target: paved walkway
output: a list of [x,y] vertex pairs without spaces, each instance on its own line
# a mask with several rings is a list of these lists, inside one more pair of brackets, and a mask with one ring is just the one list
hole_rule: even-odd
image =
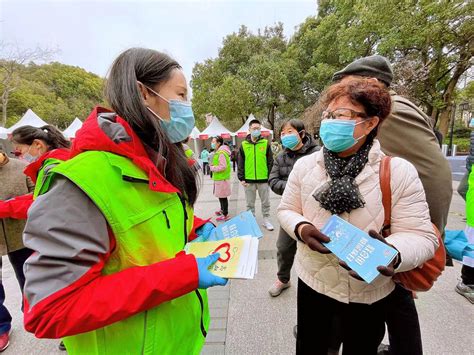
[[[296,287],[291,287],[277,298],[271,298],[267,291],[276,278],[276,250],[275,246],[278,230],[275,212],[280,197],[271,193],[272,221],[277,229],[272,232],[265,231],[259,247],[259,257],[258,274],[254,280],[233,280],[225,287],[214,287],[209,292],[212,322],[203,354],[294,354],[295,342],[292,333],[293,326],[296,322]],[[474,354],[474,340],[472,333],[474,314],[474,306],[462,297],[455,293],[453,289],[459,277],[461,267],[457,262],[455,267],[447,269],[431,291],[425,294],[420,294],[417,303],[421,324],[424,349],[424,354]],[[65,354],[57,349],[58,340],[39,340],[24,331],[21,323],[20,294],[13,271],[7,259],[3,257],[3,280],[7,296],[6,305],[13,315],[11,345],[3,354]],[[204,177],[202,190],[196,208],[196,215],[203,217],[210,216],[218,207],[218,200],[212,196],[212,182],[208,177]],[[448,227],[452,229],[461,229],[464,225],[464,201],[455,193],[451,206]],[[233,176],[233,194],[230,201],[230,213],[233,215],[246,209],[244,191]],[[260,205],[257,201],[257,220],[261,222]],[[457,182],[453,182],[453,187],[457,187]],[[293,275],[294,282],[297,276]]]

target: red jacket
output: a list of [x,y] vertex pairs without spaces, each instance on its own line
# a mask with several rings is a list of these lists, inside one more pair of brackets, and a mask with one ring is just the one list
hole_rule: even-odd
[[[37,251],[27,262],[26,275],[24,324],[26,329],[41,338],[57,338],[98,329],[146,310],[195,290],[198,285],[198,272],[195,257],[181,252],[175,258],[145,266],[132,267],[110,275],[103,275],[101,271],[116,245],[115,239],[109,228],[108,238],[110,242],[107,251],[92,256],[97,261],[90,264],[91,251],[84,260],[85,265],[91,265],[86,273],[74,279],[74,262],[83,267],[83,263],[80,258],[81,248],[69,249],[63,258],[60,254],[61,245],[54,247],[55,235],[50,236],[39,230],[36,236],[27,226],[25,233],[25,244]],[[117,116],[114,123],[119,123],[131,139],[117,143],[107,136],[98,123],[98,115],[109,112],[102,108],[96,108],[77,133],[71,151],[71,158],[88,150],[106,151],[129,158],[148,175],[150,190],[164,192],[178,192],[177,188],[167,181],[148,156],[146,150],[136,134],[124,120]],[[53,278],[40,271],[49,264],[52,268],[60,262],[61,266],[57,268],[58,272],[72,264],[71,269],[65,273],[73,279],[64,287],[57,288]],[[39,297],[33,286],[46,281],[48,286],[45,294]],[[35,204],[30,215],[32,219],[40,219],[39,212],[35,210]],[[39,248],[34,248],[42,240],[45,244],[50,243],[56,251],[52,252],[50,247],[43,245]],[[196,218],[194,226],[198,227],[208,221]],[[71,259],[71,251],[79,250],[78,254]],[[29,228],[34,229],[34,222],[29,222]],[[195,238],[194,232],[187,239]],[[102,240],[107,240],[107,236],[102,235]],[[52,231],[57,230],[55,224]],[[67,240],[59,240],[61,244]]]
[[[0,218],[27,219],[27,212],[33,201],[33,194],[28,194],[20,196],[4,201],[0,201]],[[70,156],[70,151],[67,149],[57,149],[46,152],[38,160],[30,164],[25,168],[24,172],[35,184],[39,171],[43,166],[43,164],[47,159],[52,158],[62,160],[68,160]]]

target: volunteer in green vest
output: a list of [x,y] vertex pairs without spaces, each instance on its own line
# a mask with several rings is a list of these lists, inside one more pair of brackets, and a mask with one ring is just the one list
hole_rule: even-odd
[[269,142],[261,136],[261,124],[259,120],[255,119],[249,122],[249,133],[244,141],[242,142],[238,157],[238,178],[244,187],[247,207],[255,216],[255,203],[257,190],[261,201],[263,220],[262,225],[268,230],[272,231],[274,228],[269,219],[270,215],[270,203],[268,179],[273,163],[273,156]]
[[220,210],[215,213],[218,214],[217,221],[226,221],[229,219],[228,212],[228,198],[231,194],[231,190],[230,179],[231,175],[230,148],[224,144],[222,137],[218,136],[212,139],[211,146],[216,152],[213,156],[210,167],[210,169],[213,173],[212,178],[214,181],[214,195],[219,199],[220,205]]
[[218,253],[199,259],[181,250],[193,236],[193,207],[197,197],[196,171],[189,165],[179,142],[186,138],[194,126],[194,116],[187,98],[187,84],[182,70],[178,63],[167,55],[150,49],[132,48],[121,53],[111,67],[106,86],[107,99],[113,111],[96,106],[77,134],[71,152],[71,159],[52,168],[40,183],[40,192],[30,209],[24,235],[25,245],[36,252],[25,263],[25,329],[40,338],[62,338],[69,354],[199,354],[204,343],[209,324],[209,310],[205,288],[225,284],[226,280],[215,276],[207,269],[218,259]]

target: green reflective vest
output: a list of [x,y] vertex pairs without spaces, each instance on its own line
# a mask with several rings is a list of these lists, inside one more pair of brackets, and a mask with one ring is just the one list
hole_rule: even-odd
[[245,156],[245,164],[244,168],[245,180],[256,181],[264,181],[268,180],[269,171],[267,165],[267,152],[268,140],[264,139],[259,139],[255,144],[251,143],[246,140],[242,142],[243,151]]
[[[72,159],[53,168],[41,189],[41,193],[46,192],[56,173],[65,176],[87,194],[103,214],[112,230],[117,244],[105,264],[102,274],[108,275],[135,266],[144,266],[172,258],[183,249],[193,225],[193,211],[178,194],[150,191],[147,175],[127,158],[106,152],[98,151],[89,151],[81,154]],[[199,354],[204,343],[210,320],[206,290],[197,290],[158,306],[102,328],[63,339],[69,355],[80,354]]]
[[466,222],[469,227],[474,227],[474,169],[472,169],[468,179],[468,190],[466,196]]
[[56,158],[49,158],[44,161],[42,166],[38,172],[37,178],[34,191],[33,194],[33,199],[36,199],[40,192],[40,190],[43,184],[45,179],[47,178],[47,174],[46,174],[49,169],[50,166],[59,164],[63,162],[63,161]]
[[214,154],[212,164],[214,166],[218,166],[219,164],[219,158],[222,154],[225,158],[226,162],[226,166],[225,170],[217,172],[213,172],[212,180],[216,181],[229,180],[231,175],[230,158],[226,151],[220,150],[219,150]]

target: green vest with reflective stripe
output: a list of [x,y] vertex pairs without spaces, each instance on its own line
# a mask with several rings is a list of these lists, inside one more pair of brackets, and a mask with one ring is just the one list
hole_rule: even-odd
[[[106,152],[90,151],[80,155],[51,169],[48,178],[41,189],[41,194],[47,191],[56,174],[65,176],[87,194],[104,215],[112,231],[116,241],[116,246],[106,262],[102,273],[106,275],[116,273],[133,266],[145,266],[172,258],[183,249],[193,225],[193,211],[178,194],[150,191],[147,175],[127,158]],[[82,354],[199,354],[204,343],[210,319],[206,290],[198,290],[161,304],[154,308],[97,330],[63,338],[69,355]]]
[[214,155],[212,165],[214,166],[218,166],[219,164],[219,156],[223,155],[225,157],[226,163],[226,168],[222,171],[217,172],[213,172],[212,180],[216,181],[229,180],[231,175],[230,158],[226,151],[220,150],[218,150]]
[[243,151],[245,156],[245,167],[244,165],[245,180],[268,180],[268,175],[269,173],[267,165],[267,152],[268,140],[264,139],[259,139],[255,144],[251,143],[246,140],[242,142]]

